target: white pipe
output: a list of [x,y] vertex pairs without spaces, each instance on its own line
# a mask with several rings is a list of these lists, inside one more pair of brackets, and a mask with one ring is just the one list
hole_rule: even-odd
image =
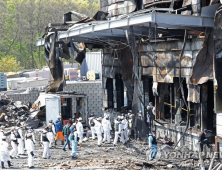
[[219,170],[222,168],[222,164],[220,164],[220,166],[216,169]]
[[199,149],[199,161],[201,170],[205,170],[204,164],[203,163],[203,159],[201,153],[200,141],[199,143],[198,141]]
[[209,170],[211,170],[214,162],[215,157],[217,153],[215,152],[214,151],[214,155],[212,159],[211,160],[210,165],[208,169]]
[[220,164],[221,163],[219,163],[211,170],[216,170],[216,167],[217,169]]

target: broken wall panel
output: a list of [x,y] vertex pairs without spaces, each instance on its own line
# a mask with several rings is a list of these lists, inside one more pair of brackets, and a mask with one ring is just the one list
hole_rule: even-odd
[[[179,63],[180,61],[179,56],[180,58],[181,51],[171,51],[169,52],[152,52],[140,53],[141,57],[141,66],[146,67],[155,67],[153,66],[162,67],[168,67],[170,68],[179,67]],[[185,51],[183,57],[182,55],[181,67],[192,67],[194,62],[195,62],[198,51]]]
[[[144,44],[140,44],[139,47],[140,62],[140,66],[142,66],[142,75],[153,76],[154,81],[160,82],[173,83],[173,77],[179,77],[180,71],[180,56],[183,44],[182,41],[167,41],[169,42],[164,42]],[[192,82],[190,78],[193,73],[193,67],[197,62],[197,58],[204,43],[203,39],[202,40],[194,41],[187,42],[183,56],[181,58],[181,76],[186,78],[186,83],[189,84]],[[198,75],[203,79],[200,80],[206,79],[205,77],[212,79],[212,74],[209,74],[210,71],[205,71],[207,72],[202,71],[203,74]],[[211,64],[207,70],[212,70]]]
[[213,75],[213,59],[214,47],[213,38],[213,34],[211,29],[207,29],[206,31],[205,40],[202,47],[200,49],[196,58],[195,64],[194,64],[193,68],[193,72],[191,78],[190,78],[192,83],[195,84],[202,84],[208,81]]
[[195,103],[200,103],[200,86],[191,84],[189,84],[187,85],[188,89],[188,94],[187,101],[189,101]]

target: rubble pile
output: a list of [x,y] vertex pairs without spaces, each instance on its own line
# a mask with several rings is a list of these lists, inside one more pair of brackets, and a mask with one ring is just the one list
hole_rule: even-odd
[[15,126],[16,124],[16,123],[20,122],[22,126],[24,126],[28,128],[36,128],[39,126],[40,120],[35,116],[33,116],[33,112],[37,112],[36,111],[32,111],[32,105],[30,102],[26,103],[25,104],[20,101],[14,101],[6,96],[7,95],[1,95],[0,98],[0,125],[3,125],[7,127]]

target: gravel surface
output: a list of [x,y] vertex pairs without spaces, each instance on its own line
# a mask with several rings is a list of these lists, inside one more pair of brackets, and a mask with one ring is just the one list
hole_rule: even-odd
[[[118,146],[113,147],[113,145],[109,144],[103,143],[101,147],[97,147],[97,140],[93,140],[89,139],[83,143],[82,149],[78,147],[77,159],[73,160],[71,158],[71,150],[65,149],[68,151],[63,151],[62,148],[61,141],[58,141],[56,147],[50,149],[51,155],[51,159],[43,159],[42,156],[43,148],[39,145],[38,135],[36,135],[37,141],[35,145],[34,155],[35,153],[34,162],[35,169],[91,169],[154,169],[199,169],[197,160],[189,159],[159,159],[148,162],[146,154],[148,147],[148,143],[141,141],[131,140],[124,145],[118,142]],[[12,159],[12,163],[14,164],[14,167],[9,169],[28,169],[27,164],[27,156],[22,156],[18,159]],[[206,164],[209,164],[209,160],[205,160]],[[5,168],[7,165],[5,162]]]

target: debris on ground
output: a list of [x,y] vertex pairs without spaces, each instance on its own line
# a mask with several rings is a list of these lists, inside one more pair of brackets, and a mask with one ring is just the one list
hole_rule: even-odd
[[24,126],[27,128],[36,128],[39,126],[40,120],[36,117],[30,117],[30,116],[32,113],[31,109],[32,105],[30,102],[24,103],[20,101],[14,101],[6,96],[1,94],[0,99],[0,125],[3,125],[7,127],[15,126],[17,122],[19,122]]
[[169,139],[165,134],[164,138],[160,139],[162,144],[166,144],[170,146],[172,146],[174,144],[173,140]]

